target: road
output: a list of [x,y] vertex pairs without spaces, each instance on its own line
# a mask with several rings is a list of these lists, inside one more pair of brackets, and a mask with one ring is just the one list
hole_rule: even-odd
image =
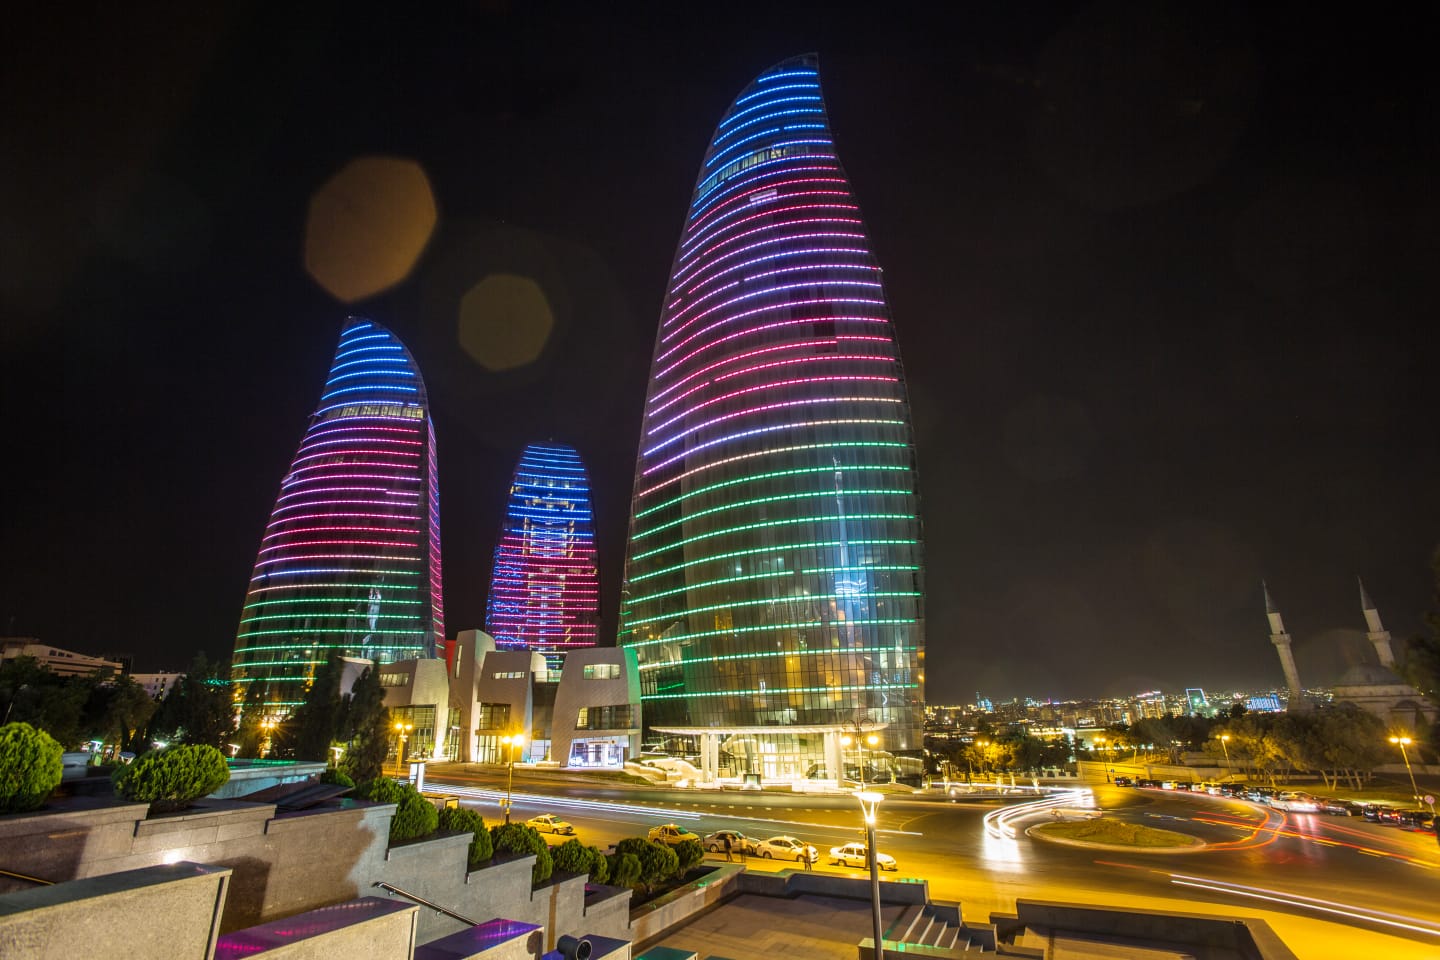
[[[926,879],[932,898],[961,901],[967,918],[982,919],[993,911],[1012,912],[1016,898],[1074,901],[1137,908],[1263,916],[1300,957],[1325,957],[1347,953],[1402,958],[1440,957],[1440,850],[1434,837],[1349,818],[1279,812],[1243,801],[1094,784],[1095,800],[1108,816],[1191,834],[1208,844],[1195,853],[1110,851],[1051,844],[1025,835],[1026,827],[1052,819],[1044,811],[1016,821],[1014,838],[993,836],[984,829],[983,816],[1015,801],[975,801],[886,797],[877,818],[878,848],[899,860],[898,876]],[[602,847],[672,820],[701,835],[730,826],[756,838],[791,833],[822,851],[860,837],[859,807],[851,798],[789,794],[683,791],[531,780],[517,768],[513,816],[522,820],[540,812],[558,812],[577,826],[582,841]],[[429,779],[431,789],[461,793],[493,823],[505,785],[500,777],[452,770]],[[822,860],[816,869],[860,875],[859,870],[828,865]]]

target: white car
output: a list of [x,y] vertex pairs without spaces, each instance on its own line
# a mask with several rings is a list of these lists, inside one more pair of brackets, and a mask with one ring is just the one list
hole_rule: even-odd
[[814,862],[818,856],[816,848],[792,836],[777,836],[758,842],[754,848],[755,854],[763,858]]
[[1320,810],[1320,803],[1313,797],[1307,794],[1296,792],[1283,792],[1271,800],[1270,805],[1274,808],[1292,812],[1316,812]]
[[[830,849],[830,860],[833,864],[868,868],[868,852],[866,844],[858,842],[853,842]],[[876,855],[877,863],[880,869],[893,871],[898,870],[898,865],[895,859],[890,855],[877,851]]]
[[575,829],[573,825],[553,814],[542,814],[529,819],[525,822],[539,832],[566,835],[574,835]]

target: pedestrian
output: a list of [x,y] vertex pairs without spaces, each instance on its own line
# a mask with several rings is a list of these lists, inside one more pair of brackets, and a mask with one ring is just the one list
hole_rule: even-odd
[[730,836],[728,833],[723,836],[724,851],[727,862],[733,862],[732,853],[732,841]]
[[802,858],[804,863],[804,869],[808,871],[813,869],[813,862],[818,856],[818,851],[812,847],[807,847]]

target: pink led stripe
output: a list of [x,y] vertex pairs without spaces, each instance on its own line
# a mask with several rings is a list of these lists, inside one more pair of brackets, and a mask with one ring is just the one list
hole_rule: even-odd
[[[654,380],[658,381],[676,369],[682,367],[700,355],[732,340],[783,327],[798,326],[809,326],[822,321],[850,322],[888,323],[884,317],[864,317],[852,315],[840,315],[832,317],[815,317],[773,322],[743,329],[705,343],[654,376]],[[843,337],[837,336],[837,341]]]
[[[894,358],[888,355],[870,354],[831,354],[827,355],[813,355],[772,361],[742,370],[729,372],[715,377],[714,382],[718,383],[761,370],[807,363],[838,361],[877,362],[892,363]],[[857,379],[899,379],[897,378],[879,378],[866,376]],[[828,376],[826,379],[839,379]]]
[[[735,440],[772,432],[826,426],[855,425],[874,425],[905,426],[904,421],[866,418],[844,418],[829,420],[801,421],[769,425],[726,435],[697,445],[650,467],[642,472],[641,476],[647,476],[675,462],[704,449]],[[674,481],[666,481],[662,486]]]
[[[694,296],[707,285],[715,280],[759,263],[775,260],[799,257],[816,254],[852,254],[859,257],[871,258],[870,252],[864,248],[828,247],[787,249],[748,260],[731,266],[720,272],[701,278],[698,273],[694,279],[694,284],[685,291],[685,296]],[[764,274],[745,276],[747,281]],[[845,264],[846,268],[854,264]]]
[[[314,464],[292,470],[290,476],[306,472],[339,469],[367,468],[400,470],[409,470],[404,465],[393,463],[348,460],[338,461],[333,462]],[[418,479],[406,473],[389,473],[375,476],[380,479]],[[369,476],[371,475],[357,474],[354,476]]]
[[[811,164],[803,166],[788,166],[772,161],[758,165],[717,188],[700,207],[693,209],[690,215],[693,219],[726,197],[742,191],[747,194],[766,187],[761,186],[767,179],[799,173],[840,173],[839,168],[834,164]],[[796,180],[792,182],[817,182],[848,183],[843,177]]]
[[[675,293],[682,274],[691,269],[702,269],[707,263],[718,262],[757,247],[773,243],[782,243],[805,237],[834,236],[846,237],[863,235],[844,233],[811,232],[774,236],[776,231],[786,228],[807,228],[815,224],[859,225],[861,221],[855,218],[806,216],[798,219],[762,226],[715,241],[702,251],[702,256],[692,265],[679,267],[672,278],[671,293]],[[711,257],[712,253],[757,234],[763,234],[772,239],[749,243],[732,250],[720,257]]]
[[[418,540],[412,541],[339,540],[311,540],[307,541],[291,541],[262,548],[259,552],[263,554],[269,552],[319,546],[344,546],[348,545],[386,547],[391,546],[414,547],[419,546]],[[415,534],[419,531],[410,531]]]
[[[408,460],[413,459],[418,459],[420,455],[418,452],[394,451],[363,450],[353,452],[354,455],[373,456],[391,456]],[[303,461],[316,460],[321,458],[351,455],[350,451],[326,451],[316,454],[312,454],[302,457],[297,456],[294,463],[298,464]],[[398,467],[402,464],[394,464]]]
[[[881,284],[875,281],[825,280],[799,283],[783,284],[747,293],[722,302],[694,315],[661,339],[662,344],[684,332],[688,327],[725,308],[758,297],[773,296],[784,291],[808,288],[820,285],[838,287],[858,287],[874,289],[881,289]],[[802,304],[820,302],[850,302],[839,298],[824,298],[815,300],[797,302]],[[797,301],[788,301],[783,306],[788,307]],[[678,314],[672,320],[680,319]]]
[[[673,384],[650,397],[652,403],[691,380],[717,368],[763,354],[792,349],[833,346],[837,338],[824,338],[819,340],[800,341],[758,348],[713,362],[702,368],[687,375]],[[677,397],[651,412],[656,413],[675,401]],[[697,387],[680,395],[686,396]]]
[[[816,203],[783,206],[767,205],[766,209],[751,216],[734,221],[725,226],[724,230],[733,230],[750,221],[763,218],[772,218],[779,214],[790,214],[806,210],[847,210],[859,212],[859,208],[855,204],[827,203]],[[702,231],[685,241],[686,245],[705,239],[706,231]],[[776,224],[772,222],[759,229],[768,229],[784,224]],[[747,231],[737,236],[744,236],[756,231]],[[681,256],[680,263],[689,257]],[[860,223],[858,218],[851,222]],[[719,224],[711,224],[712,228]]]
[[[404,508],[413,507],[413,504],[404,504],[381,500],[331,500],[309,501],[276,508],[271,515],[276,516],[286,511],[317,506],[367,505],[376,506],[389,506],[397,508]],[[394,514],[380,514],[379,516],[390,519],[394,519]]]
[[[374,560],[398,563],[419,563],[423,562],[420,556],[379,554],[327,553],[325,554],[310,554],[279,557],[263,560],[257,560],[256,568],[275,564],[305,561],[326,560],[344,561],[357,560]],[[357,573],[365,572],[357,569]]]
[[[324,532],[342,532],[383,533],[406,535],[414,534],[419,531],[415,528],[328,526],[312,526],[314,527],[292,528],[265,536],[261,542],[277,537]],[[292,517],[288,522],[294,522]]]
[[[850,297],[829,297],[801,300],[791,300],[784,303],[764,305],[724,317],[692,333],[656,358],[656,363],[663,361],[692,341],[720,327],[756,315],[783,309],[820,305],[828,307],[837,304],[863,304],[877,306],[883,310],[885,306],[884,300]],[[811,323],[840,319],[837,317],[821,317],[812,318]],[[656,374],[655,379],[660,379],[674,369],[674,365]],[[798,284],[793,287],[808,287],[814,284]],[[870,320],[876,318],[854,317],[858,320]]]
[[672,484],[696,475],[726,465],[758,457],[771,456],[826,446],[822,444],[805,444],[771,448],[739,454],[718,460],[710,461],[686,471],[640,492],[635,496],[638,502]]
[[[898,378],[885,376],[847,374],[797,378],[754,385],[704,400],[646,431],[647,437],[710,406],[744,395],[780,388],[826,382],[897,382]],[[730,375],[737,376],[753,372],[774,364],[756,367]],[[711,420],[691,429],[700,429],[716,421]],[[744,413],[735,413],[726,416],[738,416]],[[826,398],[813,398],[818,402]]]
[[368,480],[385,481],[390,483],[409,482],[419,482],[420,478],[401,475],[367,474],[341,474],[337,475],[320,475],[305,477],[291,477],[282,483],[282,490],[287,489],[301,485],[328,482],[336,480]]
[[858,212],[858,207],[853,203],[817,203],[801,204],[784,202],[795,198],[818,196],[849,196],[845,191],[798,191],[778,196],[759,208],[759,212],[733,220],[729,219],[754,208],[750,207],[734,210],[716,219],[697,231],[691,241],[699,241],[712,234],[719,235],[726,231],[734,230],[751,221],[762,218],[772,218],[778,214],[787,214],[804,210],[852,210]]
[[352,438],[325,440],[316,440],[308,437],[301,445],[301,449],[336,446],[350,446],[360,442],[368,444],[385,444],[397,446],[414,447],[422,446],[424,442],[420,440],[402,440],[387,438],[366,438],[362,440],[358,438]]
[[[682,268],[672,278],[672,286],[680,281],[689,271],[718,264],[751,250],[778,244],[786,244],[799,240],[822,239],[857,239],[862,241],[866,239],[863,234],[837,231],[821,231],[777,236],[745,245],[718,257],[702,257],[690,266]],[[705,250],[706,255],[716,248],[712,247]],[[803,223],[811,221],[799,221]]]
[[[644,452],[647,457],[659,450],[685,437],[716,424],[739,418],[780,409],[809,406],[821,404],[850,402],[902,403],[901,398],[848,396],[844,397],[819,397],[773,403],[738,411],[714,418],[675,434]],[[896,378],[876,378],[835,378],[839,379],[869,379],[896,382]]]
[[[730,207],[740,204],[739,209],[748,209],[752,203],[751,197],[756,193],[772,189],[778,190],[803,184],[824,183],[835,183],[846,185],[846,181],[840,177],[820,178],[802,178],[779,180],[761,187],[760,183],[777,174],[786,174],[793,171],[774,169],[746,184],[747,189],[743,193],[737,191],[735,196],[721,203],[710,206],[707,212],[690,224],[690,231],[699,230],[706,221],[715,216]],[[776,201],[795,196],[827,195],[850,196],[850,190],[839,190],[801,191],[781,193],[770,199]]]
[[421,522],[420,518],[414,518],[402,516],[398,517],[392,513],[360,512],[328,512],[309,514],[279,519],[272,518],[266,529],[281,524],[289,524],[313,519],[328,520],[345,517],[349,517],[388,521],[405,520],[411,520],[417,524]]

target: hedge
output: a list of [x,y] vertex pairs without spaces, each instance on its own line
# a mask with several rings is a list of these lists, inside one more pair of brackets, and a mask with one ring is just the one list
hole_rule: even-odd
[[115,793],[126,799],[150,803],[152,813],[178,810],[190,806],[194,800],[212,793],[229,780],[229,770],[223,755],[217,748],[207,745],[179,745],[145,753],[129,764],[117,767],[112,774]]
[[391,822],[389,839],[392,844],[419,838],[435,832],[438,828],[439,815],[434,805],[426,799],[409,783],[403,783],[381,776],[356,786],[355,794],[358,798],[375,802],[396,804],[397,808]]
[[62,779],[62,746],[46,732],[21,721],[0,727],[0,813],[22,812],[39,808]]
[[532,871],[532,884],[536,886],[550,879],[554,868],[553,860],[547,844],[535,829],[524,824],[510,823],[495,826],[491,830],[494,854],[511,853],[526,855],[534,854],[536,859]]
[[468,863],[471,868],[490,861],[493,855],[493,847],[491,834],[480,814],[472,809],[456,807],[439,810],[439,829],[446,831],[465,832],[473,833],[473,837],[468,849]]

